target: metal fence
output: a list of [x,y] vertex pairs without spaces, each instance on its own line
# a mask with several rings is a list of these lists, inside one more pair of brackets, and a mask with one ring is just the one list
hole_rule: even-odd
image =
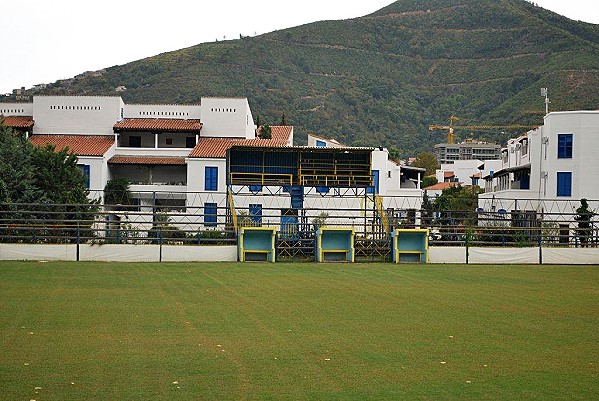
[[234,208],[235,220],[229,205],[219,204],[209,211],[201,207],[188,208],[160,205],[141,210],[135,206],[30,204],[0,204],[0,242],[42,244],[60,243],[83,244],[141,244],[196,245],[235,245],[237,241],[237,228],[241,226],[277,226],[277,250],[279,259],[313,258],[315,231],[321,226],[351,227],[355,233],[356,259],[380,260],[387,259],[390,253],[390,234],[396,228],[429,228],[429,244],[433,246],[512,247],[597,247],[599,243],[599,226],[596,215],[590,214],[585,224],[581,224],[575,211],[576,202],[570,200],[571,206],[558,208],[559,212],[546,209],[487,212],[481,210],[451,211],[394,207],[378,208],[364,203],[358,207],[334,208],[308,208],[297,210],[282,210],[277,207],[263,207],[258,215],[250,206]]

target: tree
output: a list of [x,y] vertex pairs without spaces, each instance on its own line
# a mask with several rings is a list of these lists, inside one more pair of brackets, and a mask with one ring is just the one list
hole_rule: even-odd
[[89,199],[89,191],[86,186],[86,179],[82,171],[77,164],[78,157],[66,148],[56,151],[55,146],[47,145],[43,147],[32,147],[32,156],[31,163],[34,169],[34,187],[41,191],[41,195],[37,202],[42,204],[36,207],[40,212],[37,219],[49,223],[50,227],[46,228],[44,234],[53,237],[57,240],[64,237],[70,237],[74,239],[77,235],[88,237],[93,235],[91,228],[94,221],[98,203]]
[[447,188],[442,191],[441,195],[437,197],[433,203],[434,209],[440,212],[441,224],[454,226],[463,224],[466,225],[473,225],[476,221],[476,209],[478,205],[478,195],[483,191],[477,187],[465,187],[458,185]]
[[81,169],[77,166],[78,159],[76,155],[70,152],[68,148],[64,148],[58,152],[53,145],[47,145],[43,147],[32,147],[32,156],[31,163],[34,170],[34,186],[42,191],[43,195],[39,201],[44,203],[63,204],[89,204],[88,196],[89,192],[86,186],[86,180]]
[[288,125],[287,122],[285,113],[283,113],[281,119],[280,125],[282,126],[286,126]]
[[0,203],[26,203],[35,202],[40,195],[40,191],[35,188],[34,183],[34,169],[31,163],[31,159],[32,147],[31,143],[19,136],[10,128],[0,125]]
[[434,216],[433,203],[428,195],[426,189],[423,194],[423,198],[421,208],[421,218],[423,226],[428,227],[432,225],[433,220]]
[[114,179],[108,181],[104,189],[104,204],[114,206],[119,205],[124,206],[128,206],[133,204],[133,198],[130,191],[129,186],[129,182],[124,179]]
[[581,247],[587,247],[590,238],[592,233],[591,228],[592,223],[591,222],[592,218],[596,215],[591,209],[590,211],[587,199],[582,198],[580,207],[575,210],[577,214],[574,218],[578,223],[578,229],[575,231],[580,241]]
[[428,176],[423,177],[422,186],[424,188],[434,185],[438,183],[438,181],[436,177]]
[[388,149],[389,153],[389,159],[395,162],[399,162],[401,158],[400,150],[395,147],[391,147]]
[[272,138],[272,134],[271,127],[268,125],[262,125],[259,129],[259,133],[260,138],[265,139],[270,139]]
[[47,241],[59,241],[66,237],[74,240],[76,234],[93,235],[89,230],[94,219],[95,203],[89,200],[84,176],[77,164],[77,157],[65,149],[58,152],[50,146],[36,148],[23,138],[15,134],[13,130],[0,125],[0,217],[4,222],[13,224],[9,232],[5,228],[0,232],[8,240],[22,241],[42,237]]
[[430,175],[435,173],[440,166],[435,156],[430,152],[421,152],[411,164],[412,166],[426,169],[426,175]]

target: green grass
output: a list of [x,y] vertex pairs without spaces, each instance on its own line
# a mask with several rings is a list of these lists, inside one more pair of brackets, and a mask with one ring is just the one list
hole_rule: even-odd
[[160,264],[0,262],[0,400],[138,400],[161,399],[268,400],[495,399],[596,399],[599,391],[599,266],[420,266],[384,264],[360,264],[164,263]]

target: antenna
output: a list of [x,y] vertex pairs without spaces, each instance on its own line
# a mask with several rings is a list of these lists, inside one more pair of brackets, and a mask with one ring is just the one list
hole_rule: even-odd
[[550,101],[548,97],[548,88],[541,88],[541,96],[544,96],[545,98],[545,114],[547,115],[549,112],[549,105]]

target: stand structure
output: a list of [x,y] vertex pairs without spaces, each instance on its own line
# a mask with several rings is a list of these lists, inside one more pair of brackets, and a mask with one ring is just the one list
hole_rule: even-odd
[[429,229],[395,229],[392,235],[391,244],[392,261],[396,263],[408,262],[415,263],[428,263],[428,245]]
[[316,231],[315,250],[315,261],[320,262],[336,261],[339,262],[354,262],[355,255],[354,240],[354,230],[350,228],[321,227]]
[[276,251],[275,247],[276,241],[276,227],[241,227],[239,231],[238,248],[238,257],[240,262],[251,261],[261,261],[276,262]]

